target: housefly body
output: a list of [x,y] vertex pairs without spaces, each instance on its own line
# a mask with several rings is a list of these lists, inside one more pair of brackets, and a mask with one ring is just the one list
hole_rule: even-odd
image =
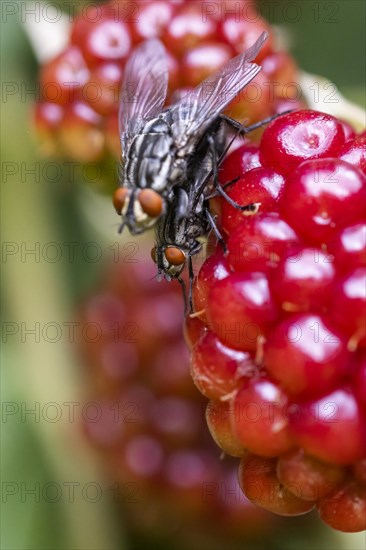
[[[163,106],[167,95],[168,73],[165,49],[158,39],[147,40],[134,50],[126,65],[122,88],[119,118],[122,152],[121,175],[121,185],[114,194],[114,205],[122,217],[121,232],[125,225],[135,235],[143,232],[154,225],[159,219],[163,222],[166,214],[170,220],[176,218],[175,206],[181,208],[184,194],[191,200],[194,190],[189,187],[200,183],[194,173],[199,165],[210,166],[215,169],[214,163],[224,150],[227,128],[231,127],[238,133],[245,133],[245,129],[236,121],[221,114],[226,107],[260,71],[260,67],[253,62],[268,35],[263,32],[252,47],[231,60],[222,68],[185,95],[180,101],[163,110]],[[199,223],[203,224],[201,213],[197,211]]]

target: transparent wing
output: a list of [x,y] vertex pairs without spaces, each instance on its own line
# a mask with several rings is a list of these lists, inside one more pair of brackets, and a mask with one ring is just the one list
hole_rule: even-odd
[[172,107],[172,114],[174,118],[174,131],[177,144],[182,146],[188,142],[192,136],[202,135],[213,121],[225,108],[258,73],[261,69],[258,65],[250,63],[257,55],[268,36],[267,32],[263,32],[254,44],[246,51],[232,59],[216,73],[205,80],[189,93],[178,103]]
[[133,51],[126,64],[120,99],[119,114],[119,127],[123,156],[131,139],[143,125],[145,121],[155,116],[161,112],[167,94],[168,76],[167,58],[164,46],[158,39],[151,39],[144,42]]

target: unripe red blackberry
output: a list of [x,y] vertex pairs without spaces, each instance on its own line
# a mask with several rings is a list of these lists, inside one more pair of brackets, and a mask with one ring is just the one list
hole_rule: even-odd
[[[285,115],[269,124],[257,148],[244,144],[227,157],[220,172],[221,183],[240,177],[228,190],[230,197],[241,204],[260,203],[259,208],[249,216],[227,204],[223,198],[216,199],[215,209],[226,244],[226,254],[220,245],[204,263],[195,281],[193,294],[196,316],[202,323],[192,350],[191,368],[198,390],[211,399],[207,421],[217,445],[236,456],[242,452],[239,480],[244,493],[262,507],[282,515],[303,514],[317,506],[321,518],[333,528],[350,532],[365,529],[364,462],[366,458],[365,377],[366,308],[365,257],[365,216],[366,180],[362,169],[365,150],[362,138],[336,118],[315,111],[305,110]],[[254,367],[240,375],[244,358],[250,356]],[[266,482],[273,485],[271,495],[265,489]]]

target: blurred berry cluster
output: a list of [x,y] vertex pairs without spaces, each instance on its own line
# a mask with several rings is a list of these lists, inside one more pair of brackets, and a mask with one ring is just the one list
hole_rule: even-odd
[[69,43],[64,51],[40,68],[41,100],[35,107],[35,124],[44,154],[56,154],[82,163],[97,162],[109,156],[120,158],[120,142],[118,132],[119,94],[126,61],[133,48],[146,38],[159,37],[166,47],[169,66],[169,89],[167,104],[178,100],[181,93],[199,84],[202,80],[225,64],[229,59],[251,46],[264,29],[270,35],[257,60],[263,68],[253,81],[229,106],[228,111],[236,119],[250,123],[258,121],[274,113],[302,106],[301,92],[297,83],[297,70],[295,62],[287,52],[275,48],[273,31],[257,10],[254,3],[245,0],[217,3],[183,0],[137,0],[132,3],[127,0],[114,0],[100,5],[92,4],[78,15],[72,25]]

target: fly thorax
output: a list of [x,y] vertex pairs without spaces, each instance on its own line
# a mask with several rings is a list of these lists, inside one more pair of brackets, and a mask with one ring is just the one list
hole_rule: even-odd
[[128,177],[133,179],[137,188],[151,188],[159,192],[163,192],[167,186],[170,174],[173,157],[171,153],[173,146],[173,141],[169,134],[142,134],[135,139],[133,154],[131,157],[131,169]]
[[147,122],[139,133],[133,139],[130,145],[126,162],[125,172],[127,183],[124,185],[133,188],[150,188],[163,193],[167,185],[172,162],[172,158],[173,140],[171,134],[170,126],[164,118],[158,117]]

